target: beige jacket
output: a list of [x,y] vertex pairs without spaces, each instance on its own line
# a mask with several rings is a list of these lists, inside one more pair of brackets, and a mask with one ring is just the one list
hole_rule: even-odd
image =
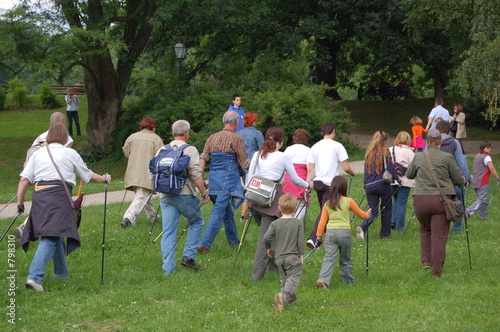
[[130,190],[134,190],[134,187],[140,187],[153,190],[153,183],[150,176],[149,169],[149,162],[163,145],[162,139],[152,131],[148,129],[144,129],[139,132],[130,135],[125,142],[122,148],[124,155],[128,158],[128,162],[124,180],[125,189]]

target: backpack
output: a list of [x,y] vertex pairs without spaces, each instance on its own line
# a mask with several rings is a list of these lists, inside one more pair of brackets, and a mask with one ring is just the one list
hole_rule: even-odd
[[167,194],[178,194],[184,186],[187,179],[187,174],[186,169],[190,161],[190,156],[183,154],[183,150],[187,147],[192,145],[186,144],[180,148],[176,145],[172,146],[169,144],[165,144],[165,149],[161,149],[157,156],[151,159],[149,165],[149,170],[154,176],[154,181],[153,185],[156,192]]
[[26,168],[26,166],[29,160],[33,154],[45,145],[44,143],[38,143],[30,147],[27,151],[25,162],[23,166],[23,168]]

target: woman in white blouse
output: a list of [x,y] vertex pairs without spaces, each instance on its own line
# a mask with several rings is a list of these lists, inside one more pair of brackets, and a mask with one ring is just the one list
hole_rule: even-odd
[[[275,127],[271,127],[266,131],[265,140],[258,152],[254,154],[247,176],[247,184],[253,176],[257,175],[276,182],[281,180],[285,171],[286,171],[295,185],[309,189],[309,184],[298,176],[290,158],[280,151],[279,151],[283,145],[284,133],[283,129]],[[270,207],[262,207],[249,203],[249,206],[257,223],[261,227],[254,262],[252,273],[252,280],[256,282],[263,279],[268,265],[270,269],[276,272],[278,271],[273,259],[268,258],[264,242],[264,235],[272,222],[281,216],[278,207],[278,201],[283,192],[280,184],[276,193],[275,199]]]

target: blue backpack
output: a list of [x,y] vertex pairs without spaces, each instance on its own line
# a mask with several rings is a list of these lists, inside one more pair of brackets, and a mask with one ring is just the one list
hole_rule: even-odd
[[183,154],[183,150],[187,147],[192,145],[186,144],[180,148],[175,145],[173,147],[169,144],[165,144],[165,149],[160,150],[157,156],[151,159],[149,165],[149,170],[154,176],[154,191],[167,194],[178,194],[184,186],[187,179],[187,174],[186,169],[190,161],[190,156]]

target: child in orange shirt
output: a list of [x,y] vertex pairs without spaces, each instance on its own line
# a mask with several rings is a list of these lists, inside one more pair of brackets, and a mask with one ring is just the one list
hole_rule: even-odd
[[412,126],[412,130],[413,138],[410,147],[417,149],[418,152],[422,152],[425,147],[425,143],[422,134],[428,132],[428,129],[424,129],[422,125],[423,124],[422,119],[418,116],[413,116],[410,121],[410,123]]
[[350,227],[350,211],[352,211],[359,217],[363,219],[371,218],[371,208],[366,213],[361,210],[352,198],[346,197],[347,191],[347,180],[342,176],[335,176],[332,180],[330,187],[330,191],[328,200],[322,208],[321,218],[317,230],[317,241],[316,246],[321,245],[323,235],[325,235],[325,255],[319,277],[316,283],[317,288],[328,288],[336,260],[337,255],[340,251],[339,269],[342,281],[346,284],[354,283],[353,268],[351,256],[352,241]]

